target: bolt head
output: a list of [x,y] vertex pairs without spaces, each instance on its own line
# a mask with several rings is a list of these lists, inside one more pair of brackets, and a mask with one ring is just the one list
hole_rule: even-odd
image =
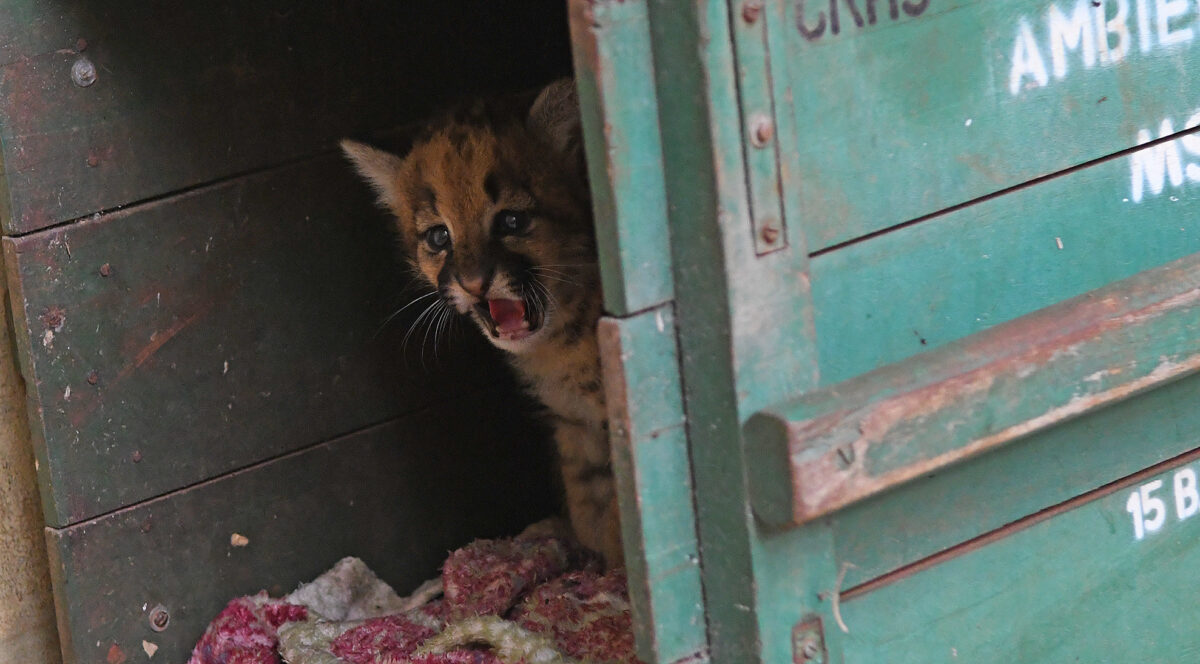
[[744,21],[749,24],[755,24],[761,15],[763,8],[762,0],[748,0],[743,6],[742,16]]
[[774,220],[768,220],[763,226],[760,231],[760,236],[763,242],[767,244],[775,244],[779,238],[780,232]]
[[160,604],[156,606],[149,612],[148,617],[151,629],[157,632],[163,631],[169,626],[170,616],[166,608]]
[[77,86],[82,87],[88,87],[95,83],[98,75],[94,65],[87,57],[79,57],[72,66],[71,73],[72,79]]
[[774,128],[772,120],[764,114],[757,114],[751,117],[750,126],[750,142],[757,148],[762,148],[767,146],[774,137]]
[[99,269],[99,274],[103,277],[107,277],[111,275],[112,269],[110,263],[104,263]]

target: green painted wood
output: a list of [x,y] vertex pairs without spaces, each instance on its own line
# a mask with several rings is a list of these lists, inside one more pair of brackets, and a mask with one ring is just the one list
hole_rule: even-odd
[[[379,130],[422,119],[436,106],[465,95],[531,88],[567,71],[569,55],[564,4],[553,0],[501,4],[480,0],[416,4],[356,1],[333,3],[170,2],[149,4],[136,0],[96,3],[81,0],[11,0],[0,5],[0,142],[7,194],[0,209],[5,234],[22,233],[184,188],[328,150],[344,135]],[[86,58],[98,73],[94,83],[82,88],[72,81],[73,64]]]
[[[882,0],[777,2],[767,6],[782,5],[795,124],[801,129],[798,159],[801,213],[813,252],[916,218],[1200,124],[1200,82],[1190,73],[1200,61],[1200,6],[1183,2],[1063,0]],[[1172,187],[1193,186],[1200,175],[1175,174]],[[1200,158],[1199,143],[1191,145],[1185,158]]]
[[744,434],[752,503],[757,518],[775,527],[803,523],[1033,433],[1200,370],[1200,342],[1194,332],[1200,328],[1200,253],[999,326],[893,367],[784,403],[755,415],[746,423]]
[[987,328],[1179,258],[1200,250],[1200,199],[1192,193],[1167,189],[1133,203],[1130,179],[1142,163],[1165,163],[1173,149],[1184,149],[1181,140],[1129,156],[1117,158],[976,205],[819,256],[811,264],[818,345],[823,385],[828,385],[935,348]]
[[606,310],[621,316],[662,304],[672,297],[672,283],[661,148],[646,4],[642,2],[571,0],[569,9],[576,78],[581,103],[583,126],[588,161]]
[[[552,470],[535,426],[517,414],[522,406],[513,393],[488,393],[489,398],[473,398],[473,418],[450,417],[436,407],[64,529],[47,529],[67,664],[104,662],[114,643],[129,661],[143,661],[142,640],[159,645],[154,661],[183,662],[208,623],[231,598],[265,589],[278,596],[319,575],[343,556],[358,556],[399,592],[409,592],[423,580],[436,576],[447,552],[477,537],[513,534],[550,511]],[[171,620],[165,632],[152,631],[147,614],[159,604],[167,609]],[[234,532],[249,539],[245,547],[230,546]]]
[[1200,411],[1194,406],[1200,399],[1200,378],[1190,377],[1066,423],[982,457],[948,469],[832,515],[838,560],[850,563],[843,585],[848,589],[963,542],[1196,448],[1200,443]]
[[[786,248],[758,257],[748,202],[745,155],[746,134],[740,119],[730,20],[733,5],[720,1],[681,5],[659,1],[649,3],[669,205],[679,347],[695,488],[711,655],[715,662],[760,661],[760,604],[756,599],[756,557],[763,555],[752,545],[753,525],[745,507],[746,491],[740,459],[739,426],[745,416],[784,394],[800,392],[816,384],[811,314],[807,300],[807,265],[804,239],[797,225],[787,226]],[[815,604],[816,591],[803,584],[785,591]],[[830,549],[815,537],[812,551]],[[761,617],[768,624],[781,619],[781,615]]]
[[[848,596],[842,609],[849,633],[846,637],[846,661],[928,662],[939,661],[1058,663],[1074,662],[1190,661],[1200,649],[1195,623],[1195,600],[1190,590],[1200,558],[1200,519],[1177,517],[1191,508],[1187,480],[1195,481],[1197,462],[1194,453],[1182,463],[1137,476],[1002,533],[996,539],[984,541],[876,589]],[[1128,500],[1139,490],[1162,502],[1163,522],[1158,530],[1136,539]],[[1175,484],[1183,474],[1182,491]],[[1183,513],[1175,501],[1182,496]]]
[[416,306],[384,325],[388,315],[409,299],[387,221],[343,160],[332,156],[235,180],[80,223],[4,240],[23,370],[27,383],[47,523],[56,526],[71,524],[428,405],[462,384],[483,384],[503,374],[499,359],[472,333],[448,339],[439,359],[418,352],[433,342],[421,328],[400,352]]
[[600,325],[601,352],[613,445],[613,460],[622,512],[622,526],[639,656],[648,664],[676,662],[704,651],[707,644],[689,457],[675,339],[675,321],[670,307],[662,307],[628,319],[603,319]]

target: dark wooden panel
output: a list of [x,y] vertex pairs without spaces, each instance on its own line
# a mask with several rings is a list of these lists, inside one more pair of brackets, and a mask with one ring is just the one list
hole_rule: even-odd
[[48,524],[63,526],[390,418],[469,385],[497,380],[500,361],[470,329],[448,339],[449,351],[423,361],[414,350],[427,341],[423,330],[414,335],[407,354],[399,349],[417,306],[380,330],[386,315],[401,303],[402,278],[389,228],[364,187],[340,158],[329,157],[226,183],[79,223],[4,240],[24,371],[30,387],[31,414]]
[[[63,530],[47,530],[67,664],[103,662],[114,644],[132,661],[143,661],[142,640],[159,645],[154,661],[183,662],[208,621],[234,596],[266,589],[276,595],[289,592],[300,582],[312,579],[345,555],[359,556],[400,593],[435,575],[447,551],[474,538],[510,534],[550,512],[549,469],[536,430],[516,415],[518,407],[511,393],[470,394],[472,418],[447,416],[454,411],[437,408],[261,465]],[[170,614],[169,628],[160,633],[151,630],[147,613],[160,603]],[[245,547],[230,546],[234,532],[249,539]]]
[[[568,70],[570,59],[564,3],[558,0],[499,3],[483,0],[411,3],[364,0],[314,2],[222,0],[204,3],[169,1],[14,0],[0,4],[0,133],[10,212],[2,210],[5,233],[22,233],[184,187],[328,149],[344,134],[374,130],[425,117],[433,106],[462,95],[534,86]],[[83,58],[93,64],[97,79],[85,88],[72,81],[72,66]]]

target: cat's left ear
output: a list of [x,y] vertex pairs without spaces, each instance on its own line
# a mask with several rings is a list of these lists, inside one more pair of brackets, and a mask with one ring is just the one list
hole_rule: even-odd
[[368,181],[379,197],[379,202],[394,212],[400,208],[400,174],[403,161],[399,156],[356,141],[348,139],[341,141],[340,145],[347,158],[353,163],[357,171]]
[[528,125],[531,129],[541,134],[557,152],[564,155],[572,163],[583,164],[582,134],[579,103],[574,80],[570,78],[563,78],[552,83],[542,90],[534,102],[529,112]]

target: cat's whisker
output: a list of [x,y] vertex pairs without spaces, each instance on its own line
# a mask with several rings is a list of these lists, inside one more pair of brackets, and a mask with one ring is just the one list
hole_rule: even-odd
[[385,329],[388,324],[404,311],[415,304],[429,297],[438,294],[436,289],[415,298],[392,313],[384,320],[374,334],[372,338],[376,338]]
[[414,320],[404,338],[401,345],[402,352],[406,352],[408,343],[413,334],[418,328],[421,322],[433,312],[442,301],[436,300],[427,306],[418,317]]

